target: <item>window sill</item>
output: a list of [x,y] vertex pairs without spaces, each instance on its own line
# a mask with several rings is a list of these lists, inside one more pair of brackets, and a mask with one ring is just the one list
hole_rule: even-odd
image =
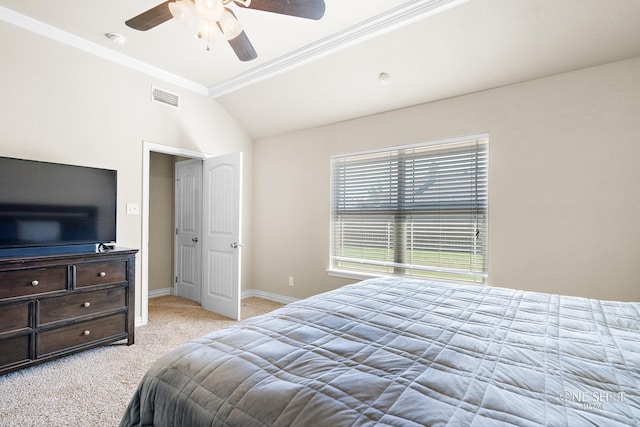
[[386,277],[385,275],[381,275],[369,274],[360,272],[356,272],[344,270],[330,269],[326,269],[329,276],[349,279],[360,280],[364,280],[374,278],[382,277]]
[[405,277],[409,279],[444,282],[449,283],[468,285],[487,286],[489,285],[486,281],[481,283],[477,282],[460,281],[443,279],[427,278],[422,278],[410,276],[384,275],[369,274],[361,272],[357,272],[345,270],[331,269],[327,269],[327,274],[332,277],[336,277],[341,278],[357,280],[359,281],[373,278],[390,277]]

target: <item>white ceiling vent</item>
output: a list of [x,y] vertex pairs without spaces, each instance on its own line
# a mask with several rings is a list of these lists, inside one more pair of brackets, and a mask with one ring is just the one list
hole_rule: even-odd
[[152,101],[160,103],[178,108],[179,106],[179,95],[172,93],[160,88],[152,86]]

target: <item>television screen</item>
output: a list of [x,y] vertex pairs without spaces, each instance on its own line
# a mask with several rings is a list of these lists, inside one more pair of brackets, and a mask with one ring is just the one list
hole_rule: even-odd
[[117,171],[112,170],[0,157],[0,249],[15,248],[57,246],[116,242],[117,182]]

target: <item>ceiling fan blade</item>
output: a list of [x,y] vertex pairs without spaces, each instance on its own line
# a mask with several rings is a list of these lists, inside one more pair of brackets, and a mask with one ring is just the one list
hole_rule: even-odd
[[146,31],[173,18],[168,6],[173,1],[166,1],[158,5],[126,21],[125,24],[131,28],[141,31]]
[[243,30],[239,35],[232,39],[228,40],[229,44],[235,53],[239,60],[246,62],[257,58],[257,54],[250,41],[248,37]]
[[[322,18],[325,12],[325,0],[251,0],[250,5],[246,8],[270,12],[303,18],[318,20]],[[239,5],[242,6],[242,3],[235,2]]]

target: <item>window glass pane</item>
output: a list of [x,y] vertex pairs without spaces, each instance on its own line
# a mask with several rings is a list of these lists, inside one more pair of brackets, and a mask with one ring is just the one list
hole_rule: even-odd
[[337,269],[386,274],[397,274],[482,282],[486,274],[487,200],[487,155],[488,137],[481,136],[435,144],[431,143],[353,155],[337,156],[332,159],[332,232],[331,267]]

